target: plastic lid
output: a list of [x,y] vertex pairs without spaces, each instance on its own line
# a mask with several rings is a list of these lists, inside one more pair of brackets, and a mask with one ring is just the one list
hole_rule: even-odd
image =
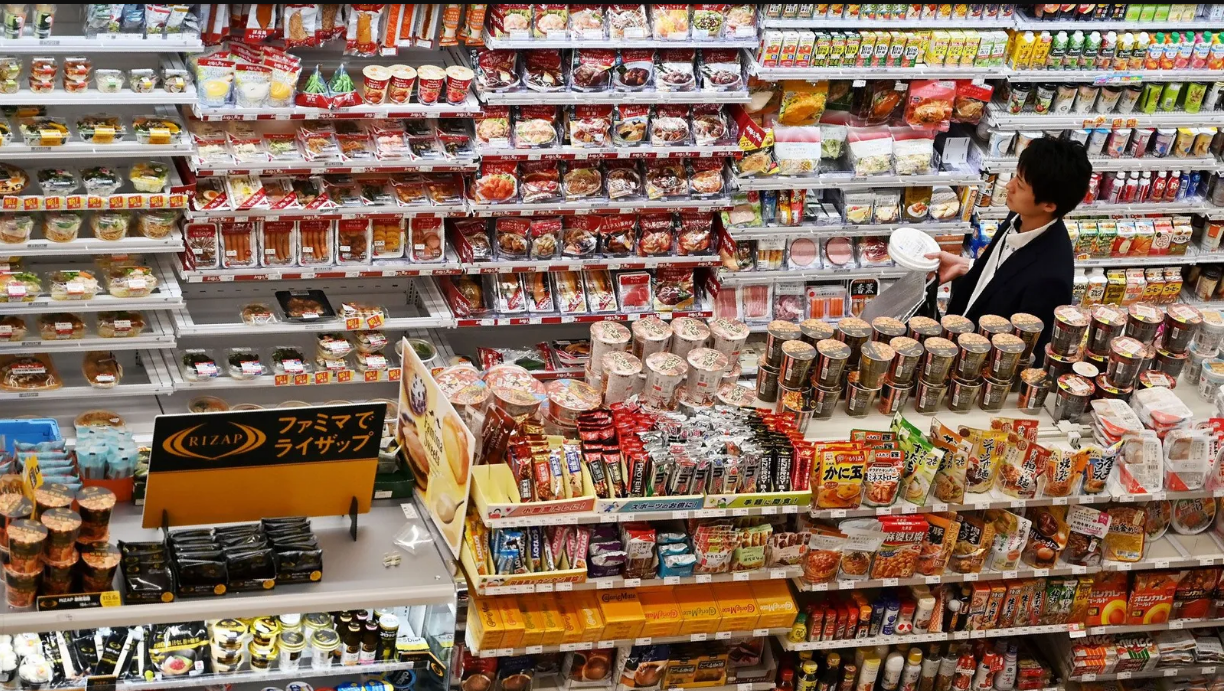
[[890,234],[888,248],[889,255],[898,266],[913,271],[928,272],[938,270],[940,260],[924,258],[926,254],[937,253],[941,251],[938,244],[931,235],[911,227],[899,227]]

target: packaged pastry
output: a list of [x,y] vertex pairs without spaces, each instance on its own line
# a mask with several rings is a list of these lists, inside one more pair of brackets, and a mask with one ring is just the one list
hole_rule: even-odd
[[20,355],[0,356],[0,389],[17,392],[51,390],[61,388],[62,382],[49,356],[42,354]]
[[124,338],[140,336],[145,327],[145,320],[141,312],[127,311],[116,311],[112,312],[100,312],[97,316],[97,333],[100,338]]
[[107,287],[109,294],[115,297],[126,298],[145,297],[151,294],[157,287],[157,280],[151,268],[147,267],[120,267],[110,269],[106,275]]
[[82,339],[86,332],[86,324],[80,315],[68,313],[51,313],[39,315],[38,324],[40,337],[44,340],[52,340],[57,341]]
[[51,296],[53,300],[92,300],[98,290],[98,283],[92,272],[81,270],[61,270],[52,272],[47,276],[51,286]]
[[33,302],[42,291],[42,283],[36,274],[29,272],[0,272],[0,303],[7,302]]
[[83,360],[82,371],[87,383],[96,388],[112,388],[121,382],[123,369],[114,354],[108,351],[95,351],[86,353]]
[[186,349],[180,359],[180,370],[184,378],[190,382],[202,381],[218,377],[220,373],[216,359],[205,349]]
[[11,315],[10,316],[0,317],[0,342],[9,343],[20,342],[24,340],[27,332],[26,322],[20,317]]
[[29,239],[34,227],[34,218],[27,214],[7,215],[0,217],[0,242],[10,244],[24,243]]

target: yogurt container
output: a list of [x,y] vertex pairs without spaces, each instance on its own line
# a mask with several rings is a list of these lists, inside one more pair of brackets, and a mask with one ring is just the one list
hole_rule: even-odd
[[1210,309],[1201,311],[1202,323],[1195,335],[1194,343],[1205,349],[1218,348],[1224,343],[1224,320],[1219,311]]

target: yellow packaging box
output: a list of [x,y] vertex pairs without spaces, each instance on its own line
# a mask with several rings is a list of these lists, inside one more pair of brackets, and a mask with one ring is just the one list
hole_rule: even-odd
[[528,646],[543,645],[545,630],[542,596],[531,594],[517,596],[524,623],[524,633],[522,646]]
[[720,630],[729,631],[749,631],[757,627],[757,622],[759,615],[752,589],[747,583],[737,582],[715,584],[714,589],[718,604],[721,619]]
[[584,628],[581,623],[577,612],[577,608],[570,597],[560,597],[555,600],[558,608],[560,620],[564,629],[562,643],[576,643],[583,641]]
[[[770,580],[756,583],[751,591],[756,600],[759,616],[756,628],[771,628],[790,627],[799,612],[786,580]],[[871,613],[868,607],[868,619]]]
[[573,592],[572,598],[575,603],[576,612],[582,631],[581,642],[595,642],[603,639],[603,632],[605,624],[599,603],[593,592],[587,591]]
[[691,633],[704,633],[711,634],[720,630],[721,618],[718,605],[712,589],[707,584],[697,584],[677,587],[674,592],[676,602],[680,608],[684,631]]
[[933,66],[943,66],[948,52],[949,44],[951,37],[949,31],[943,30],[935,30],[931,32],[929,41],[926,46],[925,55],[925,64]]
[[961,30],[950,30],[948,46],[945,56],[945,60],[943,64],[950,67],[955,67],[959,66],[965,39],[965,32]]
[[473,597],[469,611],[476,616],[469,616],[469,625],[472,629],[472,642],[481,650],[501,648],[504,635],[504,623],[496,600],[492,598]]
[[504,633],[502,642],[500,647],[507,648],[522,647],[526,628],[526,624],[517,598],[512,596],[497,597],[497,602],[504,625]]
[[645,621],[644,613],[635,590],[629,589],[612,589],[614,590],[597,591],[596,596],[599,602],[604,621],[603,640],[633,639],[639,636]]
[[680,634],[682,621],[680,608],[676,601],[671,587],[660,587],[658,588],[648,588],[637,591],[639,600],[645,617],[645,622],[641,633],[641,637],[655,637],[676,636]]
[[548,646],[561,644],[564,640],[565,632],[565,626],[560,611],[557,598],[549,596],[540,596],[541,613],[543,620],[544,631],[542,645]]

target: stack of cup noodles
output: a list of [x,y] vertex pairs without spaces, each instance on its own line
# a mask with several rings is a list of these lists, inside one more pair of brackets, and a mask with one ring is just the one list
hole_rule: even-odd
[[577,434],[576,419],[581,413],[598,408],[601,403],[599,391],[584,382],[570,379],[558,379],[543,385],[529,370],[518,365],[506,363],[490,367],[483,374],[467,363],[444,368],[434,376],[439,388],[471,430],[477,432],[482,429],[485,417],[492,412],[502,417],[534,419],[541,421],[547,434]]
[[1049,342],[1045,350],[1044,382],[1049,393],[1044,406],[1056,420],[1078,420],[1094,397],[1129,400],[1136,387],[1171,386],[1185,373],[1187,380],[1198,383],[1211,360],[1216,357],[1224,329],[1224,322],[1215,311],[1205,315],[1193,307],[1180,303],[1164,306],[1140,302],[1124,306],[1101,304],[1084,309],[1069,305],[1056,308]]
[[678,407],[699,408],[722,404],[739,407],[753,404],[752,390],[735,385],[739,375],[738,357],[748,337],[748,329],[742,322],[723,318],[713,319],[708,324],[690,317],[678,317],[669,324],[652,315],[633,322],[631,329],[613,321],[595,322],[591,328],[591,355],[586,370],[586,383],[601,393],[604,405],[623,402],[636,395],[643,405],[663,410],[674,410]]

